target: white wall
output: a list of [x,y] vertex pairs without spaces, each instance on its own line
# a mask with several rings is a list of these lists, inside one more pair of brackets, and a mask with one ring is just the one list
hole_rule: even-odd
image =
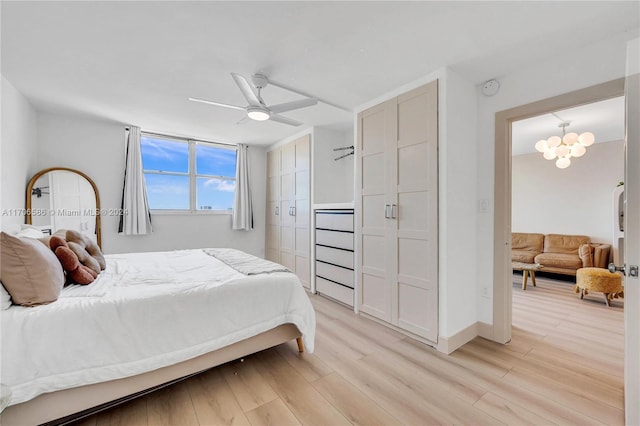
[[22,94],[2,75],[1,80],[1,140],[0,153],[1,161],[0,172],[1,176],[0,205],[5,214],[0,215],[2,225],[9,224],[25,224],[25,214],[16,214],[10,209],[25,209],[25,193],[28,182],[37,171],[37,115],[36,111]]
[[585,235],[591,237],[592,241],[612,244],[612,232],[614,224],[613,211],[613,192],[619,182],[624,180],[624,140],[591,145],[584,156],[573,160],[568,169],[558,169],[553,161],[546,161],[539,152],[512,157],[512,231],[517,232],[533,232],[545,234],[553,233]]
[[314,127],[313,134],[314,203],[351,203],[354,199],[354,155],[335,161],[334,159],[349,152],[348,150],[334,151],[332,149],[354,145],[354,139],[353,130],[345,132],[340,132],[319,127]]
[[475,275],[471,272],[477,269],[477,254],[471,247],[475,246],[477,233],[476,228],[477,196],[474,182],[477,171],[477,138],[475,133],[477,110],[474,85],[451,69],[447,69],[444,80],[439,89],[441,125],[439,145],[439,280],[439,329],[441,337],[450,337],[474,324],[477,319],[476,307],[477,287],[471,278]]
[[632,34],[624,34],[578,49],[557,51],[557,55],[550,57],[545,61],[539,61],[517,72],[497,78],[501,85],[499,92],[493,97],[486,97],[481,94],[481,85],[477,86],[478,117],[477,138],[478,147],[476,160],[477,166],[476,185],[478,198],[489,200],[489,211],[485,214],[475,214],[478,225],[477,246],[478,259],[476,272],[469,275],[478,277],[477,286],[489,288],[485,296],[483,290],[478,300],[478,320],[489,324],[493,323],[493,227],[494,173],[495,113],[543,99],[612,80],[624,76],[626,39],[632,38]]
[[[124,236],[117,233],[119,218],[115,216],[102,217],[102,236],[103,250],[107,253],[155,251],[205,247],[232,247],[260,256],[264,255],[265,188],[266,158],[264,149],[257,147],[249,147],[255,229],[249,232],[231,230],[231,215],[152,215],[154,233],[146,236]],[[39,169],[56,166],[70,167],[82,171],[92,178],[100,191],[101,207],[105,209],[120,209],[124,168],[124,124],[114,122],[47,113],[40,113],[38,122]]]

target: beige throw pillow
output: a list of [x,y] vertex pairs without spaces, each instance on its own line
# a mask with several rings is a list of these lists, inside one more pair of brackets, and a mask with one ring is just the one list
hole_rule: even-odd
[[11,296],[13,304],[31,306],[50,303],[57,300],[65,281],[63,268],[53,252],[39,240],[28,238],[17,238],[2,232],[0,236],[0,280]]

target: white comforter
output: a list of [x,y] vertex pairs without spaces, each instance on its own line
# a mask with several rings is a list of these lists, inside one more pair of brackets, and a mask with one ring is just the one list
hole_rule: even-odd
[[107,268],[94,283],[87,286],[71,286],[63,289],[60,299],[52,304],[30,308],[15,306],[1,313],[1,382],[12,389],[11,405],[29,400],[43,393],[134,375],[186,360],[255,335],[285,323],[294,323],[302,333],[306,350],[312,353],[314,346],[315,316],[311,303],[296,276],[292,273],[278,272],[246,276],[200,250],[183,250],[174,252],[140,253],[107,256]]

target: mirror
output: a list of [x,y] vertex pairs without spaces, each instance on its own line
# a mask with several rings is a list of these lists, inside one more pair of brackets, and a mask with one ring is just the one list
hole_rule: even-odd
[[100,209],[100,202],[98,190],[95,184],[86,174],[73,169],[57,167],[43,170],[34,175],[28,184],[26,194],[26,223],[38,227],[46,234],[52,234],[60,229],[71,229],[79,231],[95,240],[101,248]]

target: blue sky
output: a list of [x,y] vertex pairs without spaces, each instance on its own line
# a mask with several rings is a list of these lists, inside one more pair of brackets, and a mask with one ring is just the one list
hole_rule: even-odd
[[[163,174],[145,173],[150,209],[189,209],[189,179],[188,175],[189,159],[189,143],[178,141],[169,141],[165,139],[142,135],[141,143],[143,167],[145,171],[153,170],[178,173],[184,173],[186,176]],[[196,205],[197,209],[227,210],[233,207],[235,184],[236,150],[222,148],[206,143],[196,143],[196,174],[209,176],[196,177],[196,192],[197,196]],[[218,178],[213,176],[221,176],[226,178]]]

